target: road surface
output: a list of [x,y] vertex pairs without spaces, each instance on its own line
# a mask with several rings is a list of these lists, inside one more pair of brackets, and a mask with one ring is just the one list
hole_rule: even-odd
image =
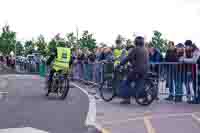
[[53,133],[84,133],[87,131],[87,127],[85,125],[85,121],[88,110],[89,102],[88,97],[80,89],[76,88],[71,88],[67,99],[63,101],[55,99],[53,96],[49,98],[45,97],[43,92],[44,82],[39,76],[11,76],[2,78],[0,75],[0,90],[4,92],[8,92],[7,97],[0,100],[0,129],[15,128],[25,127],[29,127]]
[[[119,105],[121,99],[117,98],[110,102],[105,102],[98,96],[98,88],[95,86],[85,85],[77,81],[76,84],[85,89],[91,94],[95,95],[97,99],[96,102],[97,109],[96,118],[96,122],[108,133],[190,133],[188,132],[195,133],[200,133],[200,105],[192,105],[185,103],[181,103],[167,102],[161,98],[165,96],[160,97],[160,101],[155,101],[152,105],[145,107],[136,104],[133,99],[131,105]],[[94,93],[96,89],[97,95]]]

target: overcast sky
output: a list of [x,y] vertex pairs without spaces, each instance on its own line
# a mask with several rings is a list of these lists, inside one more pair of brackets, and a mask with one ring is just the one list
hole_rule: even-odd
[[193,39],[200,47],[200,1],[196,0],[0,0],[1,4],[0,11],[0,24],[1,28],[4,24],[8,23],[15,32],[16,30],[18,39],[23,40],[34,38],[41,34],[48,38],[52,37],[57,33],[65,34],[68,32],[76,31],[76,26],[79,26],[79,31],[88,30],[94,34],[98,42],[103,42],[113,44],[117,34],[121,34],[127,37],[132,37],[134,31],[135,32],[142,36],[143,34],[148,40],[151,36],[153,30],[158,30],[162,32],[167,39],[177,42],[184,42],[185,39]]

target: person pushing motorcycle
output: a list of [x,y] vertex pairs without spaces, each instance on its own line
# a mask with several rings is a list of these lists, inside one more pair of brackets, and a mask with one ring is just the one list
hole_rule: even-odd
[[[48,84],[48,88],[51,88],[51,86],[53,75],[54,73],[60,71],[64,71],[64,73],[68,73],[70,68],[71,60],[72,62],[71,57],[71,50],[70,48],[62,47],[58,47],[53,49],[52,48],[51,54],[48,60],[47,59],[47,63],[48,67],[53,61],[52,67],[49,74]],[[50,89],[49,90],[50,92]]]
[[128,61],[131,65],[132,71],[127,75],[127,79],[123,81],[121,86],[120,89],[121,98],[122,96],[123,100],[119,103],[124,104],[130,104],[131,102],[131,97],[130,90],[131,82],[134,81],[139,78],[143,78],[148,71],[149,61],[149,56],[148,51],[145,47],[144,38],[140,36],[139,36],[137,37],[136,37],[134,42],[136,47],[131,49],[127,57],[126,57],[121,61],[119,65],[116,66],[116,69],[119,69],[121,65],[122,66],[126,64]]

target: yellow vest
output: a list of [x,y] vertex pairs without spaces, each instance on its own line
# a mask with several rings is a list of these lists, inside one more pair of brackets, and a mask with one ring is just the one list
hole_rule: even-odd
[[118,49],[115,49],[114,52],[115,61],[114,64],[117,65],[121,62],[120,61],[119,59],[122,53],[122,50]]
[[69,63],[71,59],[71,50],[70,48],[58,47],[57,48],[57,59],[56,57],[55,61],[53,65],[53,67],[56,71],[61,70],[65,70],[63,71],[68,72],[69,68]]

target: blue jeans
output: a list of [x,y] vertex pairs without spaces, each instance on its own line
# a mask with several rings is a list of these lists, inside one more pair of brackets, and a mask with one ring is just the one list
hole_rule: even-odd
[[100,64],[96,64],[95,71],[95,79],[97,83],[99,83],[103,80],[101,80],[102,78],[102,65]]
[[177,72],[176,75],[176,79],[175,84],[176,82],[175,95],[178,96],[182,96],[183,94],[183,84],[184,80],[183,82],[184,78],[184,74],[181,72]]
[[169,89],[169,94],[170,92],[169,96],[174,96],[174,85],[173,81],[175,80],[175,72],[176,74],[175,66],[174,65],[170,65],[168,66],[167,67],[167,86]]
[[130,93],[134,90],[131,89],[131,81],[129,80],[123,80],[120,86],[120,92],[119,90],[120,95],[119,93],[120,97],[121,97],[125,99],[126,99],[130,98],[132,93]]

